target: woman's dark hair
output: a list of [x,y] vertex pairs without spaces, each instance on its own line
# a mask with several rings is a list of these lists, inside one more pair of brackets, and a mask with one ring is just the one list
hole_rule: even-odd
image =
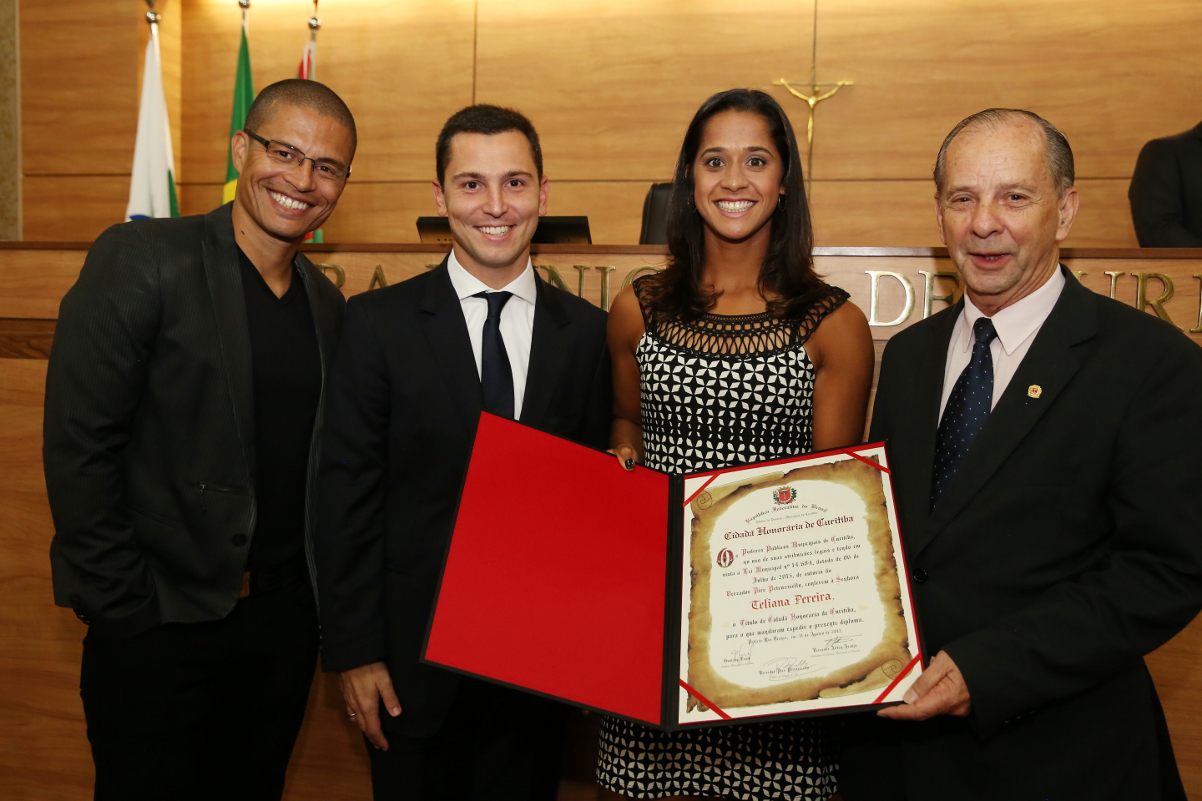
[[803,310],[824,285],[814,270],[811,256],[813,236],[799,153],[793,130],[782,108],[771,96],[760,90],[732,89],[711,96],[700,106],[688,128],[678,158],[666,213],[667,237],[671,256],[668,268],[646,282],[643,299],[657,319],[695,320],[714,307],[718,295],[701,291],[700,284],[705,257],[703,221],[694,205],[693,167],[707,123],[717,114],[728,111],[751,112],[764,118],[783,162],[782,184],[785,192],[772,216],[770,242],[759,276],[760,293],[777,298],[768,302],[768,311],[773,317],[786,318]]

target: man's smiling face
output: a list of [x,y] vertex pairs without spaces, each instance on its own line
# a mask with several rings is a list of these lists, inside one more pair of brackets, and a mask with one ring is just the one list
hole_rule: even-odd
[[955,137],[947,150],[944,187],[936,199],[940,235],[964,281],[968,292],[975,305],[990,316],[1041,287],[1056,269],[1060,243],[1068,236],[1077,208],[1077,192],[1071,187],[1059,192],[1049,168],[1045,134],[1037,124],[1020,116],[997,124],[966,128]]
[[246,218],[271,237],[288,242],[300,242],[306,234],[320,227],[334,210],[345,185],[345,180],[334,180],[322,175],[309,158],[349,167],[353,154],[352,134],[341,123],[310,108],[280,103],[254,133],[265,139],[286,143],[309,157],[298,166],[283,165],[270,156],[263,145],[241,132],[235,135],[233,146],[234,167],[240,172],[235,199],[237,217]]
[[546,214],[547,178],[539,176],[529,142],[521,132],[512,130],[496,134],[458,133],[451,140],[449,158],[442,183],[434,181],[433,188],[439,214],[448,218],[453,237],[456,256],[464,268],[478,277],[489,271],[524,268],[539,216]]

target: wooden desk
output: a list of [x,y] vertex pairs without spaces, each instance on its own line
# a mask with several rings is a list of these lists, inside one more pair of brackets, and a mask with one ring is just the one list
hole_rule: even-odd
[[[47,551],[53,529],[46,500],[41,461],[41,420],[46,359],[61,297],[76,279],[88,245],[71,243],[0,243],[0,608],[0,717],[8,723],[0,732],[0,774],[5,776],[2,795],[11,799],[91,798],[92,766],[77,689],[81,639],[84,631],[70,610],[53,607]],[[819,248],[816,267],[831,283],[844,287],[872,320],[878,355],[891,335],[958,298],[958,282],[944,249]],[[1064,261],[1090,288],[1168,318],[1202,346],[1202,250],[1117,250],[1071,249],[1063,252]],[[319,674],[291,769],[287,800],[337,801],[370,797],[366,757],[356,729],[347,723],[335,677]],[[1148,658],[1168,718],[1180,767],[1191,799],[1202,798],[1202,620],[1198,621]],[[602,306],[641,272],[664,266],[666,248],[653,246],[540,246],[532,256],[544,276]],[[314,245],[305,249],[349,295],[398,282],[438,264],[448,249],[421,245]]]

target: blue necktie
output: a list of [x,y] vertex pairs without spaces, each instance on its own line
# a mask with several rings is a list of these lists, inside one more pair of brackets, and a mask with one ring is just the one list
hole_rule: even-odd
[[499,416],[514,419],[515,400],[512,370],[499,328],[502,309],[513,295],[507,291],[495,292],[481,292],[473,295],[488,301],[488,314],[482,331],[481,378],[485,411]]
[[958,378],[950,394],[937,433],[931,497],[931,508],[935,506],[942,492],[983,428],[992,408],[993,386],[993,366],[990,344],[997,335],[991,320],[982,316],[974,324],[975,342],[970,361]]

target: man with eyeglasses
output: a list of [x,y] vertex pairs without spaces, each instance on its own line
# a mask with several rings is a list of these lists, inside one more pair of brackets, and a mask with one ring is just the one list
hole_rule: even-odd
[[80,688],[96,770],[96,799],[279,799],[312,681],[319,641],[309,534],[323,391],[343,315],[343,296],[298,249],[305,235],[325,223],[343,191],[357,144],[353,116],[334,92],[317,82],[288,79],[262,90],[231,146],[240,176],[234,201],[204,216],[135,221],[111,227],[94,242],[77,282],[63,299],[47,377],[44,437],[45,476],[56,532],[50,549],[56,604],[71,607],[88,628],[84,641]]

